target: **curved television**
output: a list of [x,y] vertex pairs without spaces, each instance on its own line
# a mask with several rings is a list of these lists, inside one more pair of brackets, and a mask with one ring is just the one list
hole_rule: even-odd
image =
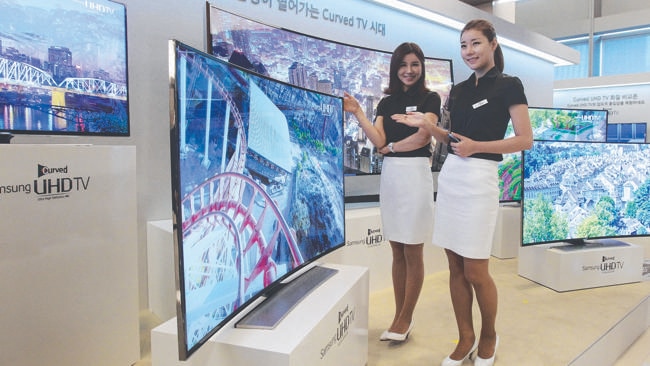
[[[375,115],[376,107],[383,94],[383,89],[388,86],[391,52],[350,45],[307,35],[283,28],[271,26],[237,15],[210,5],[208,8],[210,53],[216,56],[298,86],[342,96],[345,91],[355,96],[366,110],[366,115],[371,117]],[[383,155],[379,154],[359,126],[355,118],[350,114],[346,114],[345,122],[345,174],[353,175],[379,174],[381,170]],[[426,57],[426,86],[440,94],[442,100],[446,101],[453,82],[452,60],[448,59]]]
[[[533,131],[533,137],[537,140],[582,141],[605,142],[608,128],[608,110],[569,109],[534,107],[529,107],[529,115]],[[517,202],[521,200],[521,152],[511,154],[504,154],[503,159],[499,164],[500,202]],[[511,122],[506,133],[506,137],[515,135]]]
[[172,193],[175,247],[177,256],[179,355],[184,360],[244,309],[280,287],[282,281],[311,264],[318,258],[344,245],[343,110],[342,98],[294,86],[231,64],[176,41],[170,41],[171,133]]
[[85,136],[129,136],[126,18],[126,9],[124,4],[108,0],[81,1],[77,0],[17,0],[0,2],[0,132],[6,134],[68,135]]
[[598,239],[641,236],[647,236],[650,232],[650,144],[581,142],[535,141],[532,148],[523,152],[523,185],[521,230],[522,246],[556,242],[583,245],[590,243],[597,243]]

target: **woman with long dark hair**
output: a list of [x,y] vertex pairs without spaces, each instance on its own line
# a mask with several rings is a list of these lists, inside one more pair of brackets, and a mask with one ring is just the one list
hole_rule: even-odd
[[424,277],[423,244],[431,240],[431,222],[433,218],[433,180],[429,163],[431,155],[431,136],[426,130],[401,124],[392,119],[391,115],[413,111],[421,112],[421,118],[434,124],[439,120],[441,101],[439,94],[427,89],[425,85],[424,55],[418,44],[406,42],[399,45],[394,51],[391,58],[389,86],[384,91],[387,95],[379,102],[374,124],[368,119],[356,98],[346,93],[344,97],[344,110],[354,114],[365,134],[384,156],[380,181],[380,207],[383,235],[389,241],[392,252],[392,276],[395,301],[395,313],[389,328],[381,334],[380,340],[401,342],[407,339],[413,327],[413,313],[421,291]]

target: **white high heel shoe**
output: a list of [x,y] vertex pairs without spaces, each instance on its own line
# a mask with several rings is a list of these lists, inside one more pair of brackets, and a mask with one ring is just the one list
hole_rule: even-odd
[[484,359],[478,356],[478,352],[474,364],[476,366],[490,366],[494,365],[495,358],[497,349],[499,344],[499,338],[497,335],[496,340],[495,347],[493,355],[488,359]]
[[463,364],[463,362],[467,359],[471,359],[472,354],[475,352],[478,347],[478,339],[477,337],[473,345],[469,351],[462,359],[458,360],[451,359],[449,355],[442,361],[441,366],[459,366]]
[[391,332],[387,330],[383,332],[380,336],[380,341],[389,341],[402,342],[406,340],[410,334],[413,328],[415,322],[411,322],[406,332],[401,334],[399,333]]

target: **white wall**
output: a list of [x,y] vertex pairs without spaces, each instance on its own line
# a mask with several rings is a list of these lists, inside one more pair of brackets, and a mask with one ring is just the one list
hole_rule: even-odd
[[[528,29],[548,36],[554,39],[579,35],[585,35],[589,33],[591,27],[590,22],[590,5],[593,0],[531,0],[518,2],[516,6],[515,23]],[[602,0],[601,16],[594,19],[594,33],[598,32],[646,25],[650,24],[650,3],[646,0]]]
[[[200,49],[205,49],[206,31],[205,0],[160,0],[153,2],[141,0],[121,0],[127,7],[127,20],[131,138],[83,138],[34,136],[18,135],[11,143],[65,143],[78,142],[109,145],[135,145],[137,149],[138,260],[139,264],[140,308],[147,308],[147,270],[146,225],[148,221],[171,218],[171,189],[170,185],[168,39],[177,39]],[[215,4],[225,9],[239,12],[249,17],[267,21],[271,24],[292,27],[303,33],[391,51],[399,43],[407,40],[419,43],[428,56],[452,58],[454,63],[454,74],[457,82],[469,76],[469,71],[458,57],[458,31],[431,24],[421,19],[390,11],[372,2],[360,0],[313,0],[308,3],[315,7],[333,9],[337,12],[379,21],[387,25],[385,37],[322,21],[312,21],[300,16],[283,17],[277,10],[239,0],[214,0]],[[522,77],[531,105],[552,105],[553,69],[550,63],[511,49],[504,49],[506,60],[506,72]],[[490,16],[464,4],[451,0],[439,0],[430,6],[454,10],[463,22],[479,15]],[[537,38],[522,29],[497,21],[497,30],[501,36]],[[272,1],[273,7],[277,8],[277,1]]]

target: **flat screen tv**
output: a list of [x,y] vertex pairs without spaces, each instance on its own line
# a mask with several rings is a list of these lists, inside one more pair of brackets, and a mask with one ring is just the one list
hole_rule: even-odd
[[[533,137],[538,140],[583,141],[604,142],[606,139],[608,114],[606,110],[569,109],[553,108],[529,107],[529,115],[533,131]],[[521,153],[505,154],[503,160],[499,163],[500,191],[500,202],[519,202],[521,198]],[[506,137],[515,135],[511,123],[506,133]]]
[[532,148],[523,152],[523,185],[521,230],[522,246],[559,242],[582,245],[599,242],[597,239],[642,236],[650,234],[650,144],[584,142],[535,141]]
[[[374,117],[377,104],[383,95],[383,90],[388,84],[391,52],[350,45],[307,35],[283,28],[264,24],[209,5],[208,8],[210,52],[216,56],[298,86],[342,96],[345,91],[355,96],[366,109],[366,116]],[[348,113],[345,119],[345,174],[350,175],[379,174],[381,171],[382,157],[362,131],[354,117]],[[440,94],[443,101],[447,98],[453,82],[452,60],[427,57],[425,63],[426,86]]]
[[179,356],[184,360],[241,311],[261,297],[269,296],[291,275],[311,264],[318,258],[344,245],[343,107],[342,98],[284,83],[229,63],[176,41],[170,41],[171,155],[174,234],[177,257]]
[[607,125],[607,142],[621,142],[644,143],[646,142],[647,134],[647,122],[630,122],[628,123],[611,123]]
[[85,136],[130,136],[128,113],[126,13],[125,5],[107,0],[82,1],[78,0],[14,0],[0,2],[0,132],[16,134],[78,135]]

